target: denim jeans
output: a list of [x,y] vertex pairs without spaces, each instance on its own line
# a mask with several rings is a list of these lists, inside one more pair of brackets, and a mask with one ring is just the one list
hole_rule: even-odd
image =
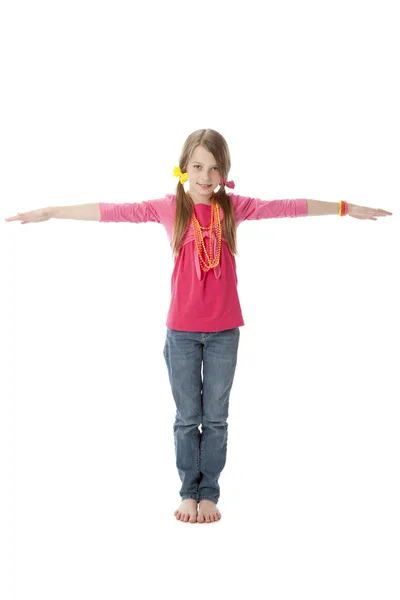
[[[225,465],[227,449],[229,397],[235,373],[240,333],[239,327],[216,332],[187,332],[168,328],[163,354],[167,365],[172,394],[176,405],[176,415],[173,427],[177,469],[182,483],[180,494],[182,499],[191,498],[198,502],[204,498],[217,504],[220,494],[218,479]],[[203,431],[198,430],[201,424]]]

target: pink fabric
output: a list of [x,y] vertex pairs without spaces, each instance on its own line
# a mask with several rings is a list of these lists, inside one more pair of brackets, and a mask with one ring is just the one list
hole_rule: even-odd
[[235,188],[235,184],[233,180],[229,181],[228,181],[224,179],[222,180],[225,187],[234,188]]
[[[171,299],[166,324],[168,328],[182,331],[211,332],[226,330],[244,325],[237,288],[236,262],[223,237],[222,242],[220,262],[216,268],[205,272],[201,269],[191,224],[189,224],[185,234],[179,254],[175,259],[171,280]],[[172,194],[167,194],[164,198],[122,204],[100,203],[100,222],[131,222],[135,223],[158,222],[165,227],[171,250],[176,197]],[[296,217],[308,215],[307,199],[281,200],[265,200],[229,193],[234,210],[236,221],[236,229],[244,220],[257,220],[269,218]],[[206,227],[210,226],[211,205],[195,204],[195,213],[200,225]],[[208,252],[209,242],[209,232],[202,230],[205,246]],[[217,250],[217,238],[213,230],[214,258]],[[222,223],[224,217],[222,208],[219,215]]]

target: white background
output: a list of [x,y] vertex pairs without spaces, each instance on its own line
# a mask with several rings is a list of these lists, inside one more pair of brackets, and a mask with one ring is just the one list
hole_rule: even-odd
[[[395,2],[199,2],[195,3],[71,2],[4,2],[0,14],[1,277],[3,284],[1,406],[1,592],[4,600],[143,599],[159,597],[283,599],[399,599],[399,304],[398,282],[399,120],[398,60],[400,48]],[[238,229],[237,283],[244,318],[230,403],[227,464],[220,478],[220,523],[190,525],[174,519],[181,485],[175,463],[173,432],[175,408],[163,355],[173,262],[166,233],[161,225],[54,220],[37,224],[5,223],[4,218],[41,207],[99,202],[138,202],[175,193],[177,180],[171,175],[186,137],[196,128],[218,129],[230,145],[235,193],[266,199],[304,198],[382,208],[394,214],[374,221],[326,216],[246,221]]]

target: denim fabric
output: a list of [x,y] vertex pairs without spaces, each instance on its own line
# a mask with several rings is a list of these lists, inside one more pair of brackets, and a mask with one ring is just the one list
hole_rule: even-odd
[[227,451],[229,398],[235,373],[240,333],[239,327],[216,332],[187,332],[167,328],[167,334],[163,352],[167,367],[173,397],[177,408],[173,429],[177,469],[182,483],[180,494],[182,499],[193,498],[198,502],[203,499],[208,499],[217,504],[220,496],[219,477],[225,465]]

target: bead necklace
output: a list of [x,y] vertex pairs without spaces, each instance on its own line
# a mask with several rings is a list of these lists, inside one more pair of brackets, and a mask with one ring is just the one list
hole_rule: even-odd
[[[195,215],[193,206],[193,214],[191,220],[191,224],[194,232],[194,236],[196,247],[202,270],[206,272],[215,267],[219,264],[220,260],[222,240],[222,234],[220,218],[220,208],[216,200],[213,192],[211,200],[211,222],[209,227],[202,227]],[[213,260],[212,251],[213,245],[212,234],[214,223],[214,217],[216,220],[216,234],[218,243],[217,256]],[[209,231],[209,255],[207,252],[204,243],[203,236],[201,230],[205,230]],[[203,259],[199,242],[200,242],[204,253],[207,258],[208,264]],[[191,198],[190,194],[187,191],[187,195]]]

